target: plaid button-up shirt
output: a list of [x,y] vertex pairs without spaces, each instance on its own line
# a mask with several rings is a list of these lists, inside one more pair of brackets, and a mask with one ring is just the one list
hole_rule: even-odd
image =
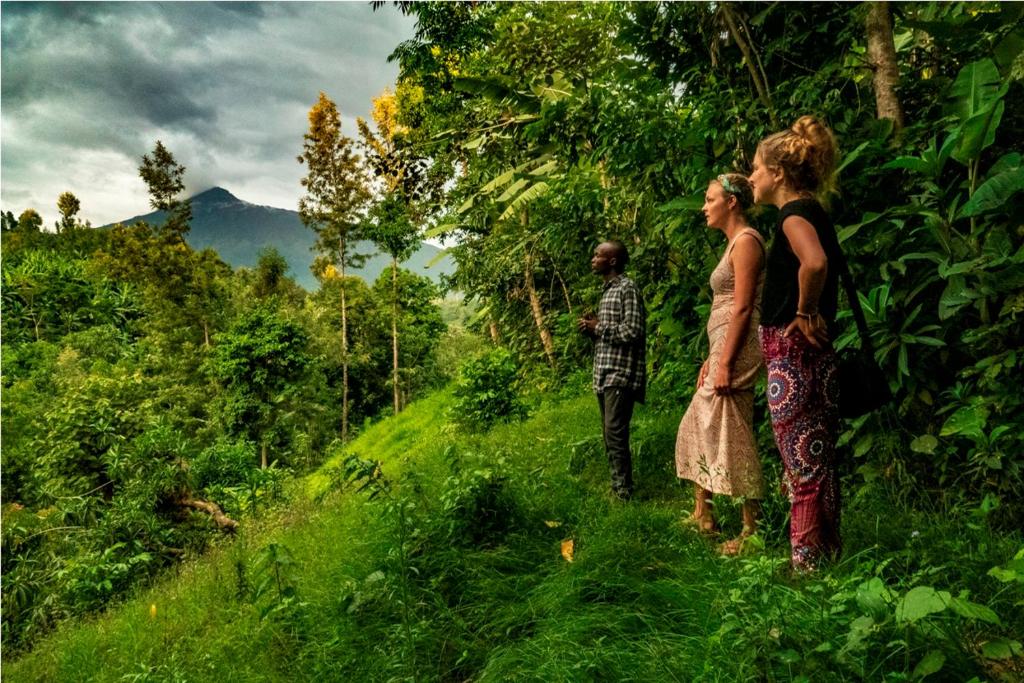
[[646,384],[646,312],[637,287],[631,279],[621,274],[605,284],[598,314],[598,322],[595,329],[596,338],[593,375],[593,388],[596,393],[603,393],[607,387],[620,387],[632,389],[638,401],[643,402]]

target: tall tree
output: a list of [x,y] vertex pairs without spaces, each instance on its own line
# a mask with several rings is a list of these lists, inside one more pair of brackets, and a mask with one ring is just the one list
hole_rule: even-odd
[[56,224],[56,228],[58,233],[73,229],[77,226],[76,216],[80,210],[80,202],[76,196],[70,192],[64,192],[58,197],[57,206],[61,216],[60,220]]
[[39,213],[34,209],[25,209],[18,217],[17,229],[21,232],[28,233],[36,233],[41,231],[43,220]]
[[16,228],[18,223],[12,212],[8,210],[0,213],[0,229],[4,232],[12,231]]
[[221,412],[230,430],[248,437],[260,446],[260,465],[264,470],[269,464],[268,452],[273,432],[283,418],[301,386],[300,380],[312,361],[307,351],[308,336],[300,325],[286,318],[267,305],[261,304],[240,317],[230,329],[218,336],[218,343],[209,359],[210,368],[223,385],[226,391]]
[[417,223],[421,216],[417,201],[425,192],[426,176],[422,173],[424,161],[405,140],[404,127],[398,121],[398,104],[394,93],[386,89],[381,95],[373,100],[372,115],[376,132],[360,117],[357,122],[364,149],[382,195],[371,211],[365,234],[383,251],[391,257],[392,285],[392,365],[393,407],[396,414],[401,410],[401,391],[399,378],[398,291],[398,264],[409,257],[419,241]]
[[143,156],[142,164],[139,169],[139,174],[148,187],[152,208],[167,213],[162,231],[172,237],[184,238],[188,231],[191,218],[191,206],[188,200],[182,200],[177,197],[184,189],[183,177],[186,167],[177,163],[172,153],[158,140],[151,154]]
[[359,228],[369,195],[362,159],[355,151],[353,141],[342,134],[340,115],[334,102],[321,92],[318,101],[308,113],[309,131],[304,135],[303,150],[297,161],[307,166],[308,172],[301,182],[306,194],[299,200],[299,215],[304,224],[315,231],[317,237],[315,247],[323,259],[337,268],[341,279],[343,397],[341,436],[344,441],[348,436],[348,396],[349,390],[348,365],[348,325],[345,286],[345,267],[358,263],[361,257],[350,250],[351,243],[358,238]]
[[876,100],[877,118],[892,120],[896,131],[902,129],[904,122],[903,108],[896,91],[899,83],[899,73],[894,42],[892,18],[889,2],[869,2],[866,23],[867,52],[873,74],[873,86]]
[[418,231],[409,218],[409,208],[399,191],[384,196],[371,210],[364,232],[378,247],[391,256],[391,312],[393,407],[396,414],[401,410],[401,390],[399,374],[399,336],[398,329],[399,307],[398,282],[398,264],[410,256],[418,243]]

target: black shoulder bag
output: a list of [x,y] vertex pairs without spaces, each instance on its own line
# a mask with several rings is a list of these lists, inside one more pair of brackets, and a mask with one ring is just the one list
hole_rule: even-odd
[[865,317],[849,269],[845,256],[840,247],[840,276],[861,338],[860,349],[849,347],[838,353],[839,381],[839,413],[841,417],[851,419],[867,414],[891,402],[893,397],[886,378],[876,360]]

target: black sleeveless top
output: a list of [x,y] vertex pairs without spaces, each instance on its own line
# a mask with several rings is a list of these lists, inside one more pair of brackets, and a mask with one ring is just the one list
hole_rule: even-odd
[[838,299],[839,262],[842,257],[835,229],[827,213],[816,199],[799,199],[787,203],[781,208],[767,257],[765,286],[763,295],[761,325],[768,326],[786,326],[795,318],[799,299],[798,273],[800,262],[792,250],[783,229],[783,223],[787,217],[795,215],[804,218],[814,227],[828,261],[826,280],[818,302],[818,311],[827,321],[830,333],[834,333]]

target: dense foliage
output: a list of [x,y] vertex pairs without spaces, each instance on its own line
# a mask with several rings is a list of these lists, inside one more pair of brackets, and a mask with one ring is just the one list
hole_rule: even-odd
[[[196,252],[187,245],[189,204],[178,200],[184,170],[160,144],[139,170],[150,187],[154,205],[171,216],[161,225],[140,224],[96,231],[77,220],[78,199],[66,192],[57,202],[64,216],[58,233],[40,231],[36,223],[4,223],[2,272],[3,400],[3,624],[5,648],[27,645],[63,618],[103,606],[161,568],[203,550],[215,538],[284,494],[289,473],[306,471],[322,462],[326,448],[338,438],[340,418],[340,316],[335,295],[342,278],[326,277],[319,291],[308,294],[285,276],[286,264],[274,250],[263,253],[256,268],[233,271],[211,251]],[[353,314],[349,321],[353,415],[361,424],[390,407],[392,333],[398,334],[403,365],[398,388],[405,401],[447,379],[436,351],[446,327],[436,302],[440,293],[430,280],[400,268],[372,287],[349,277]]]
[[[1019,501],[1024,490],[1024,412],[1017,379],[1024,370],[1019,350],[1024,339],[1024,261],[1021,201],[1024,176],[1019,146],[1024,108],[1022,6],[1012,3],[807,3],[797,8],[783,3],[399,3],[418,20],[416,37],[397,47],[399,117],[449,180],[450,191],[435,201],[436,233],[457,236],[455,285],[478,302],[491,333],[528,363],[546,363],[566,375],[585,363],[588,350],[571,325],[574,317],[595,307],[599,287],[588,271],[589,254],[599,240],[616,236],[631,245],[631,273],[648,300],[654,394],[671,407],[683,403],[702,359],[709,273],[720,249],[697,212],[707,181],[725,170],[746,170],[759,139],[809,112],[825,119],[836,132],[842,149],[837,190],[827,198],[866,307],[875,348],[897,397],[896,406],[850,424],[843,438],[858,459],[858,484],[877,483],[904,494],[957,501],[1003,501],[1006,524],[1024,521]],[[892,24],[883,34],[894,46],[898,115],[882,111],[871,30],[880,11]],[[755,219],[766,235],[772,230],[772,210]],[[857,342],[849,317],[839,347]]]

